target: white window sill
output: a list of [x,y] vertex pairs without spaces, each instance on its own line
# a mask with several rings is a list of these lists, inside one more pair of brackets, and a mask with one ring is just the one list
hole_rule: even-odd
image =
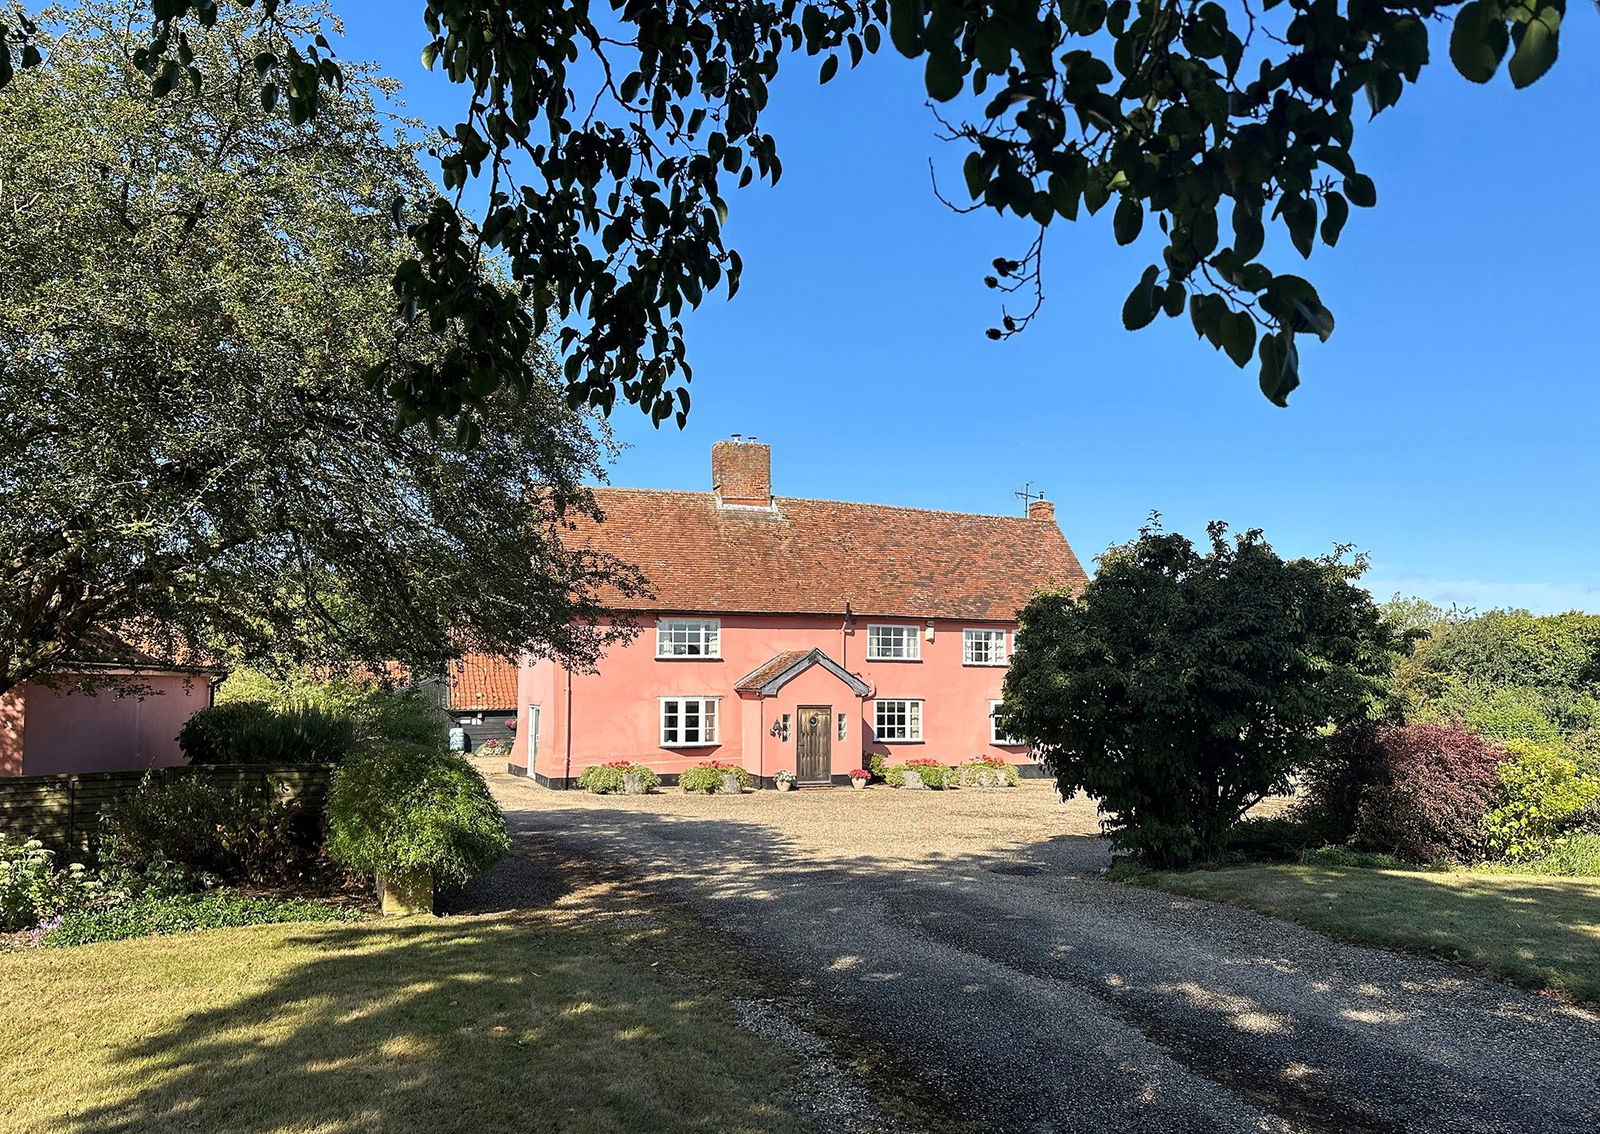
[[927,742],[923,739],[888,739],[880,737],[875,737],[877,741],[887,744],[922,744]]
[[709,661],[714,660],[718,661],[723,660],[721,655],[667,655],[657,654],[655,660],[674,661]]
[[720,747],[720,741],[706,741],[702,742],[680,742],[662,743],[658,746],[665,749],[703,749]]
[[963,662],[963,667],[978,668],[1004,668],[1009,664],[1006,660],[999,662]]
[[870,656],[866,659],[871,662],[914,663],[920,663],[923,659],[919,657],[914,658],[892,657],[876,657]]

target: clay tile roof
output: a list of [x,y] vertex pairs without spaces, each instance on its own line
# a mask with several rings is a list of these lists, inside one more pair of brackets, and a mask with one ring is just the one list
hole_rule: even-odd
[[737,691],[756,692],[770,680],[806,658],[812,651],[807,649],[782,651],[734,684]]
[[604,521],[582,520],[570,536],[572,544],[610,553],[641,570],[654,597],[604,596],[612,608],[627,611],[843,613],[847,602],[856,615],[1010,621],[1038,587],[1082,586],[1087,576],[1053,519],[980,515],[871,504],[774,497],[772,509],[719,508],[712,493],[600,488],[594,491]]
[[481,654],[468,654],[451,664],[449,676],[448,709],[452,711],[476,710],[504,711],[516,709],[517,671],[515,665],[505,659]]

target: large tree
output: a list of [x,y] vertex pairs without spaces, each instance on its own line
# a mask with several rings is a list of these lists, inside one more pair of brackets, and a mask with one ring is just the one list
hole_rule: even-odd
[[1318,754],[1323,729],[1363,717],[1393,666],[1405,635],[1383,620],[1369,593],[1356,584],[1365,562],[1340,552],[1318,559],[1283,560],[1255,530],[1229,540],[1224,524],[1211,524],[1209,551],[1152,524],[1132,543],[1110,549],[1081,593],[1040,594],[1023,611],[1001,711],[1006,732],[1035,746],[1065,795],[1083,791],[1099,801],[1110,840],[1156,866],[1172,866],[1220,856],[1229,830],[1256,802],[1288,788],[1289,777]]
[[[474,349],[433,359],[394,359],[382,369],[398,398],[420,413],[449,414],[498,390],[539,380],[526,364],[529,343],[555,311],[573,397],[609,408],[619,395],[661,420],[688,412],[682,312],[719,287],[737,290],[741,261],[722,241],[725,182],[777,181],[782,164],[761,116],[782,62],[816,56],[822,83],[888,44],[925,64],[926,95],[944,105],[948,138],[965,147],[964,190],[973,205],[1015,215],[1030,232],[1013,253],[996,257],[988,286],[1024,296],[988,333],[998,340],[1022,330],[1038,310],[1045,228],[1111,206],[1118,244],[1158,226],[1164,247],[1127,297],[1122,318],[1131,330],[1187,311],[1197,332],[1241,367],[1256,362],[1261,390],[1280,406],[1299,381],[1299,339],[1332,334],[1333,319],[1306,278],[1268,267],[1262,256],[1269,227],[1280,226],[1301,258],[1337,241],[1352,208],[1373,207],[1378,191],[1352,155],[1359,124],[1397,103],[1446,39],[1453,66],[1472,82],[1489,82],[1505,59],[1514,86],[1533,83],[1555,62],[1565,0],[901,0],[408,0],[424,20],[423,59],[471,91],[465,112],[440,149],[444,193],[410,224],[415,247],[394,274],[399,297],[422,316],[459,325]],[[233,8],[259,12],[266,39],[258,59],[261,99],[300,123],[317,114],[341,78],[329,41],[275,0],[149,0],[154,30],[137,59],[159,92],[204,82],[188,37]],[[12,69],[44,60],[20,9],[0,30],[0,87]],[[503,248],[522,291],[495,304],[473,281],[483,247]],[[487,181],[488,206],[474,218],[461,209],[462,191],[472,179]]]
[[[460,650],[555,653],[582,664],[598,649],[596,588],[630,578],[616,563],[564,550],[557,537],[564,515],[593,506],[581,483],[598,468],[602,444],[581,415],[568,408],[553,366],[531,353],[523,386],[484,393],[492,409],[470,454],[428,424],[396,425],[392,401],[362,380],[376,357],[431,363],[471,346],[454,327],[397,319],[388,282],[403,243],[391,212],[430,193],[404,124],[384,106],[386,84],[350,67],[313,122],[296,125],[255,98],[256,56],[268,48],[249,19],[231,18],[186,41],[185,57],[200,81],[158,98],[133,62],[138,46],[131,5],[91,0],[60,12],[36,33],[54,65],[17,76],[0,100],[0,659],[0,691],[97,661],[117,635],[164,660],[207,648],[303,664],[405,663],[433,673]],[[480,264],[473,286],[498,298],[501,284]]]

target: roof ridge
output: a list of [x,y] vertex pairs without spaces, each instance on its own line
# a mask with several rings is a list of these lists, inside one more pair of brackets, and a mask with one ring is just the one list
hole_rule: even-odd
[[[796,497],[774,494],[774,502],[789,501],[805,503],[888,509],[934,515],[967,517],[971,518],[1014,521],[1021,523],[1034,522],[1031,517],[992,513],[978,512],[866,501],[841,500],[813,497]],[[705,490],[646,488],[608,485],[592,486],[591,491],[603,491],[645,494],[667,494],[683,496],[701,496],[710,500],[715,498],[716,493]],[[732,509],[732,511],[744,511],[748,509]]]

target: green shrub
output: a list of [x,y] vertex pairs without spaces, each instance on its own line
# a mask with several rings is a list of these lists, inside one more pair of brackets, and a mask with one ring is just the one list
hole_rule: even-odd
[[638,776],[647,792],[656,790],[660,785],[659,776],[647,766],[629,761],[616,761],[605,764],[588,766],[578,779],[578,786],[596,794],[621,793],[624,789],[624,779],[630,775]]
[[426,873],[441,885],[459,885],[493,865],[510,849],[503,817],[480,773],[460,754],[418,745],[393,744],[358,752],[337,769],[327,799],[328,855],[353,871],[369,874]]
[[1550,844],[1544,854],[1514,867],[1517,872],[1570,876],[1600,876],[1600,833],[1582,832],[1568,835]]
[[98,846],[99,857],[106,866],[138,875],[173,863],[189,874],[193,884],[203,884],[208,878],[259,883],[282,882],[307,873],[315,859],[316,832],[302,806],[274,783],[219,785],[203,773],[167,776],[152,771],[128,794],[108,805],[101,813]]
[[434,694],[418,686],[391,686],[372,679],[326,678],[301,669],[278,677],[241,667],[231,674],[218,691],[219,704],[255,700],[280,713],[303,708],[317,709],[353,722],[356,746],[383,741],[397,741],[439,748],[446,748],[449,723]]
[[1004,787],[1017,786],[1020,782],[1020,773],[1017,766],[997,757],[979,755],[952,770],[951,782],[958,787]]
[[884,782],[887,778],[888,765],[886,757],[880,753],[870,753],[864,762],[864,767],[871,772],[874,778]]
[[957,785],[959,778],[958,770],[929,758],[918,758],[907,761],[903,764],[887,767],[885,773],[885,780],[891,787],[903,787],[908,776],[915,776],[921,780],[925,787],[938,790]]
[[713,761],[698,764],[681,773],[678,784],[684,792],[716,793],[722,789],[724,775],[734,775],[738,780],[742,790],[751,790],[754,785],[753,776],[739,765]]
[[312,900],[254,897],[220,891],[203,894],[184,894],[160,897],[144,895],[107,908],[85,908],[69,911],[43,934],[40,943],[47,947],[59,947],[195,930],[304,921],[308,922],[355,921],[365,916],[357,910]]
[[81,863],[57,867],[54,854],[37,839],[13,843],[0,834],[0,932],[13,932],[28,929],[89,902],[103,889],[103,884]]
[[1227,840],[1227,855],[1249,861],[1296,861],[1316,843],[1317,835],[1307,824],[1289,816],[1249,817],[1242,820],[1230,830]]
[[339,763],[356,748],[356,724],[351,717],[331,709],[307,705],[278,710],[257,702],[234,702],[200,710],[187,721],[176,739],[190,764],[268,764]]
[[1337,868],[1395,869],[1411,869],[1408,865],[1392,855],[1379,852],[1363,851],[1340,845],[1326,845],[1304,851],[1299,860],[1306,865]]
[[1511,740],[1504,745],[1510,756],[1499,768],[1501,790],[1500,803],[1484,817],[1484,827],[1489,836],[1491,852],[1516,862],[1540,857],[1561,837],[1600,817],[1600,777],[1584,773],[1577,761],[1557,750],[1525,740]]

